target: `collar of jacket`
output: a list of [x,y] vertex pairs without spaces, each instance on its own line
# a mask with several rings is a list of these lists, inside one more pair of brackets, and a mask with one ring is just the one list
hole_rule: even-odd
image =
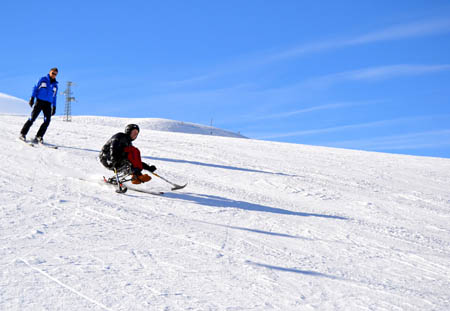
[[58,81],[56,79],[52,78],[51,78],[49,74],[47,74],[47,77],[51,83],[55,83],[58,84]]

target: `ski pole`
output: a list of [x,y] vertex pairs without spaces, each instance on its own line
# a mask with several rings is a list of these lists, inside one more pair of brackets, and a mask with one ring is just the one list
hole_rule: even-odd
[[187,184],[187,183],[184,185],[183,186],[175,184],[176,183],[173,183],[165,178],[153,172],[151,172],[153,175],[160,178],[166,182],[172,185],[173,186],[172,190],[176,190],[184,188]]

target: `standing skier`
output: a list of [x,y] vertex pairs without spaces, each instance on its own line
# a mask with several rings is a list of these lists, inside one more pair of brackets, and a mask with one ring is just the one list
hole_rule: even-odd
[[[50,123],[52,117],[56,111],[56,100],[58,89],[58,82],[55,80],[58,73],[57,67],[50,69],[49,74],[41,78],[35,86],[34,86],[32,95],[29,103],[30,107],[34,107],[32,111],[31,116],[24,125],[20,133],[20,139],[24,141],[26,140],[26,136],[30,128],[42,110],[44,116],[44,121],[40,127],[33,141],[39,143],[43,143],[43,137]],[[36,97],[36,103],[34,102]]]
[[139,127],[135,124],[130,124],[126,126],[124,133],[120,132],[111,137],[102,148],[99,157],[101,163],[108,169],[115,169],[118,171],[125,170],[131,167],[132,181],[133,184],[138,184],[150,181],[151,177],[147,174],[142,174],[142,170],[146,170],[153,173],[157,168],[153,165],[149,166],[147,163],[142,162],[140,152],[137,148],[132,145],[132,141],[136,139],[139,133]]

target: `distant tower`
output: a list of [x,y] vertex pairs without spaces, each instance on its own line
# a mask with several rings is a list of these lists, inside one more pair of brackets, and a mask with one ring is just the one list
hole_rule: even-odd
[[71,114],[71,102],[74,101],[75,101],[75,97],[72,96],[73,94],[71,90],[71,86],[73,85],[73,82],[68,81],[67,84],[67,86],[66,90],[62,93],[64,94],[66,98],[65,109],[65,116],[63,120],[64,121],[71,122],[72,117]]

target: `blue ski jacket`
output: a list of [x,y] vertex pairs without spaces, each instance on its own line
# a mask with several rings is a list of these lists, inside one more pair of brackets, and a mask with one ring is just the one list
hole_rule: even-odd
[[33,90],[32,97],[34,97],[42,101],[44,101],[48,102],[52,104],[52,106],[56,108],[56,101],[58,89],[58,83],[55,78],[52,83],[52,81],[48,73],[46,76],[42,77],[34,87]]

